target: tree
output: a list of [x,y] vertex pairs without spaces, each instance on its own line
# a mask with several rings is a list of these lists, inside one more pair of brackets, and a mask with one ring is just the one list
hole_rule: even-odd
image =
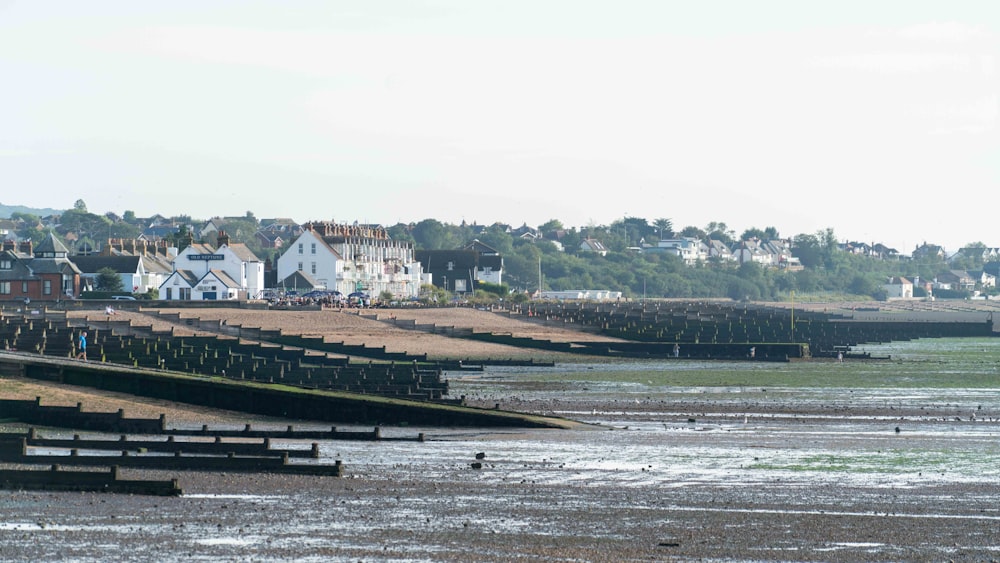
[[121,277],[115,270],[109,267],[98,269],[96,280],[96,288],[101,291],[110,292],[116,292],[123,291],[124,287]]
[[707,226],[705,230],[708,239],[717,240],[721,241],[728,246],[732,246],[735,235],[735,232],[728,228],[725,222],[710,222]]
[[416,247],[427,250],[433,250],[452,249],[459,245],[454,244],[449,233],[444,224],[434,219],[425,219],[414,226],[411,233],[414,239]]
[[497,226],[492,226],[478,236],[478,240],[484,244],[496,250],[502,255],[508,255],[512,253],[514,241],[513,237],[503,229]]
[[755,238],[765,241],[770,241],[777,240],[780,238],[777,228],[770,226],[762,230],[759,228],[750,228],[744,231],[744,232],[741,236],[740,240],[748,240]]
[[800,234],[793,237],[793,246],[792,250],[793,256],[798,258],[803,266],[807,268],[814,268],[822,265],[822,251],[820,241],[816,235],[804,234]]
[[956,269],[973,270],[977,270],[983,268],[983,251],[987,246],[982,242],[975,242],[967,244],[960,249],[956,256],[951,259],[951,266]]
[[680,232],[680,236],[690,238],[695,238],[703,241],[704,242],[708,241],[708,236],[706,232],[699,228],[692,226],[688,226],[683,228]]
[[82,199],[78,199],[74,204],[74,210],[84,213],[87,213],[87,207],[85,203]]
[[564,230],[563,223],[556,219],[551,219],[537,228],[542,234]]
[[673,230],[672,221],[668,218],[658,218],[652,223],[657,230],[657,234],[659,239],[669,238],[673,236]]

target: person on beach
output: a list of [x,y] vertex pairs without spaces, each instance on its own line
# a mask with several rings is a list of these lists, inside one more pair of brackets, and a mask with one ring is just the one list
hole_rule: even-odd
[[78,359],[87,360],[87,331],[82,331],[79,336],[78,347],[78,353],[76,357]]
[[673,355],[676,359],[677,358],[679,357],[680,349],[679,343],[675,343],[673,347]]
[[755,347],[751,347],[749,350],[749,357],[750,359],[754,359],[755,357]]

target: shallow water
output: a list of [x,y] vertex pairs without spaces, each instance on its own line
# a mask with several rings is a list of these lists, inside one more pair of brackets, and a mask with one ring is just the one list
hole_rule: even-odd
[[[344,478],[228,476],[180,482],[188,494],[175,499],[56,493],[0,492],[0,559],[5,560],[281,560],[314,561],[339,560],[431,561],[450,560],[672,560],[864,561],[909,559],[908,553],[961,560],[963,553],[994,554],[1000,537],[1000,511],[995,507],[1000,471],[1000,384],[997,341],[943,339],[868,346],[864,350],[892,360],[786,363],[660,361],[558,366],[553,369],[499,368],[450,378],[452,394],[485,405],[498,404],[590,422],[589,430],[501,430],[401,427],[383,429],[383,436],[411,437],[423,431],[426,441],[320,442],[319,463],[345,462]],[[308,442],[272,440],[272,448],[309,448]],[[471,468],[481,451],[483,468]]]

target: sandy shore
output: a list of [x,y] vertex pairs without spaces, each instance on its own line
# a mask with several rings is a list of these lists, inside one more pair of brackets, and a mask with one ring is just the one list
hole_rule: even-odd
[[[901,467],[901,476],[867,482],[811,481],[811,473],[777,473],[717,467],[728,450],[751,465],[798,442],[805,456],[878,458],[903,448],[981,457],[986,468],[998,454],[989,426],[978,426],[984,434],[963,438],[972,428],[964,400],[943,398],[930,407],[921,401],[902,409],[877,396],[830,404],[806,400],[733,402],[729,398],[688,392],[678,396],[612,395],[557,381],[529,389],[485,380],[463,387],[491,389],[482,404],[502,400],[504,408],[542,414],[567,413],[601,418],[613,431],[515,431],[431,429],[428,443],[323,444],[324,456],[344,459],[349,471],[344,478],[187,472],[179,476],[186,495],[172,499],[93,494],[0,492],[0,561],[76,560],[171,561],[796,561],[995,561],[1000,550],[995,500],[1000,494],[996,481],[951,479]],[[433,352],[461,349],[466,355],[500,352],[491,345],[408,331],[349,312],[324,311],[252,312],[216,311],[230,322],[321,335],[327,338]],[[165,413],[169,423],[281,425],[305,421],[272,420],[235,413],[21,379],[0,379],[0,397],[42,398],[44,404],[83,404],[86,411],[124,410],[128,416],[153,418]],[[594,337],[469,309],[406,311],[416,322],[566,339]],[[1000,409],[997,401],[983,397],[980,425],[995,425]],[[884,418],[926,419],[924,431],[908,423],[899,435]],[[128,478],[177,478],[177,473],[129,470]],[[468,464],[478,451],[487,452],[485,469],[475,472]],[[145,324],[157,321],[149,315],[122,312],[119,316]],[[743,431],[743,413],[749,413],[751,432]]]
[[[386,347],[386,351],[426,354],[433,359],[505,358],[526,359],[530,358],[569,361],[574,356],[445,336],[401,327],[409,320],[419,324],[487,332],[507,333],[517,336],[561,341],[616,340],[585,331],[575,330],[560,323],[534,322],[492,312],[463,307],[457,308],[369,309],[326,309],[321,311],[221,309],[158,309],[164,314],[180,314],[182,319],[197,318],[209,321],[224,320],[230,325],[277,330],[287,334],[323,337],[325,341]],[[156,311],[134,312],[116,311],[115,320],[128,320],[137,325],[150,325],[158,329],[174,329],[179,334],[195,332],[183,324],[172,324],[156,316]],[[102,311],[72,311],[69,316],[99,321],[107,318]]]

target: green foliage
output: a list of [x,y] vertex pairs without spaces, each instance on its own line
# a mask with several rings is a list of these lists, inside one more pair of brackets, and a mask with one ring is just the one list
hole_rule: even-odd
[[96,289],[105,292],[120,292],[124,289],[121,277],[114,269],[106,267],[98,270],[96,280]]
[[476,293],[482,292],[492,294],[499,298],[505,298],[510,292],[509,287],[505,284],[496,284],[485,282],[481,282],[476,285]]
[[443,288],[428,284],[421,285],[419,295],[420,301],[426,304],[444,304],[449,302],[452,296],[451,292]]
[[509,255],[513,250],[514,238],[503,229],[496,226],[492,226],[476,237],[479,241],[496,250],[502,255]]

